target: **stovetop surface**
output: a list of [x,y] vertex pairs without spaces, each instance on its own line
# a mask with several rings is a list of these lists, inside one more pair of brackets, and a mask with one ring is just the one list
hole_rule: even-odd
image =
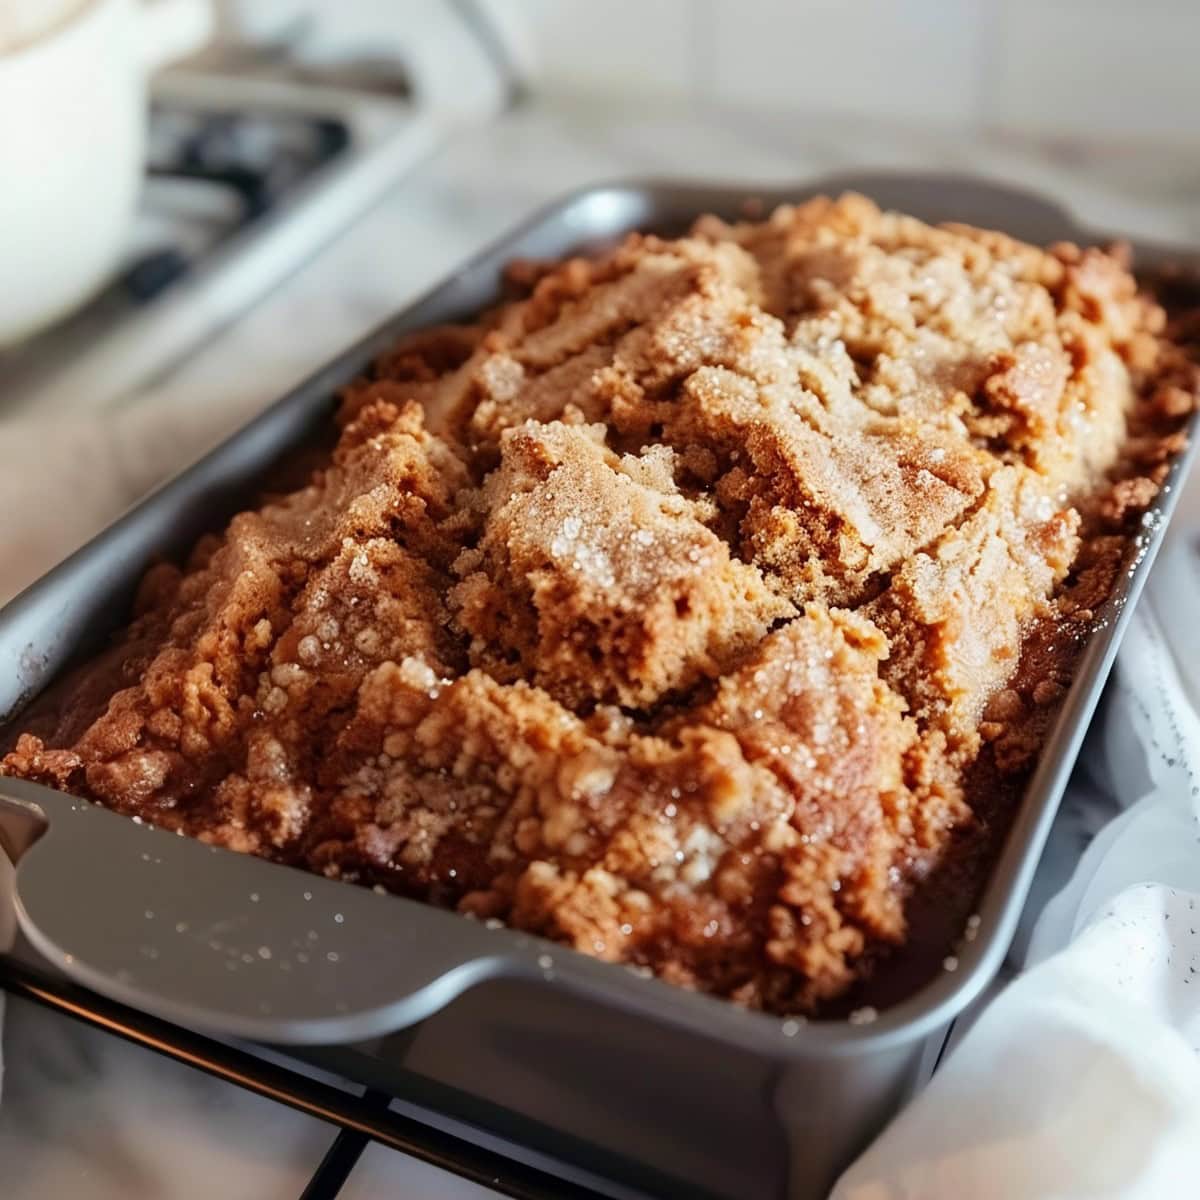
[[0,406],[9,411],[34,404],[47,411],[86,402],[95,408],[120,403],[177,363],[285,278],[362,213],[393,180],[415,165],[445,132],[438,118],[408,97],[251,75],[180,71],[164,73],[154,85],[148,123],[145,183],[125,253],[107,282],[73,314],[16,347],[0,350]]

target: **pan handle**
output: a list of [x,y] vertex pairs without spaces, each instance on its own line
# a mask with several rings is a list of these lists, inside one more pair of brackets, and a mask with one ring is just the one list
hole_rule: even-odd
[[301,1044],[359,1041],[404,1028],[434,1013],[479,980],[499,975],[535,975],[540,943],[516,934],[503,936],[455,914],[274,864],[153,828],[74,797],[23,780],[0,778],[0,840],[15,862],[15,910],[21,930],[36,949],[70,978],[104,995],[182,1025],[261,1041]]

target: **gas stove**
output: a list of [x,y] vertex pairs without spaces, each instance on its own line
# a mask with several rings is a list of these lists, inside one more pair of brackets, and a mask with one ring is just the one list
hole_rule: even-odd
[[461,114],[450,116],[407,95],[239,72],[181,70],[164,73],[153,83],[145,180],[140,208],[124,258],[106,286],[73,315],[19,346],[0,352],[0,413],[35,407],[42,414],[85,407],[104,409],[122,404],[169,370],[282,281],[379,198],[385,189],[446,138]]

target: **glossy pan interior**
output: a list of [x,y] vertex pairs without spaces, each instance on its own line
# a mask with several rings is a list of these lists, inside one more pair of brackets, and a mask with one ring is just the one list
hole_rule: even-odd
[[[1190,452],[1174,464],[1140,557],[1092,637],[979,903],[978,936],[958,949],[958,970],[941,973],[869,1024],[781,1020],[678,989],[519,933],[483,925],[422,904],[319,878],[161,832],[25,781],[0,780],[0,837],[17,864],[16,903],[21,930],[49,964],[96,991],[182,1024],[277,1043],[353,1043],[425,1022],[468,991],[516,986],[523,996],[553,992],[555,1004],[609,1011],[664,1038],[696,1039],[733,1062],[771,1064],[770,1120],[790,1111],[783,1176],[789,1196],[806,1195],[879,1125],[915,1084],[916,1061],[995,974],[1007,949],[1050,824],[1125,627],[1174,505]],[[330,418],[334,393],[404,331],[472,315],[496,297],[503,265],[513,257],[554,257],[607,242],[634,228],[676,233],[702,212],[737,216],[751,195],[765,206],[850,187],[924,218],[997,227],[1031,241],[1095,241],[1059,208],[1024,193],[963,179],[873,175],[830,179],[793,188],[764,190],[633,184],[592,188],[555,203],[333,362],[129,513],[0,612],[0,718],[9,723],[68,663],[97,646],[124,620],[135,583],[153,556],[183,553],[200,532],[218,525],[250,496],[273,462],[316,437]],[[828,1112],[818,1121],[798,1119],[817,1086],[828,1094]]]

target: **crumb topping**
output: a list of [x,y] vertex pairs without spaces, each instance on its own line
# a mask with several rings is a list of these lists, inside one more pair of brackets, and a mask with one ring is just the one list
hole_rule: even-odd
[[778,1014],[809,1012],[843,993],[907,935],[907,904],[976,818],[971,772],[981,762],[1014,779],[1029,769],[1092,621],[1119,574],[1196,403],[1197,375],[1185,339],[1135,282],[1122,253],[1058,245],[1044,250],[968,226],[930,226],[848,194],[732,225],[708,216],[678,240],[636,235],[598,258],[513,266],[515,297],[473,323],[407,337],[343,394],[339,445],[303,488],[274,497],[201,542],[186,565],[149,571],[132,622],[111,654],[81,672],[14,744],[1,767],[204,840],[499,921]]

